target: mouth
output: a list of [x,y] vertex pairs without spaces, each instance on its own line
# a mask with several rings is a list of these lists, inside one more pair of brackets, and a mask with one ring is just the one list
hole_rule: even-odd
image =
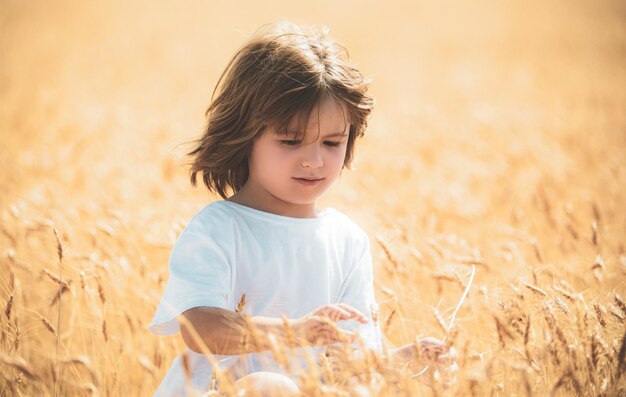
[[308,178],[294,178],[297,182],[306,186],[315,186],[319,184],[325,178],[310,177],[306,177]]

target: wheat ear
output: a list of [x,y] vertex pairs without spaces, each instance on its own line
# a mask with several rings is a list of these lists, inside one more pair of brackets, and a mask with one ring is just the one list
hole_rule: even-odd
[[[472,272],[470,278],[464,291],[451,317],[450,322],[447,327],[448,334],[452,327],[453,327],[456,316],[468,294],[472,284],[475,275],[476,269],[475,265],[472,265]],[[428,365],[420,371],[410,377],[414,378],[420,376],[428,370],[429,366]],[[445,342],[447,336],[444,336],[442,342]]]

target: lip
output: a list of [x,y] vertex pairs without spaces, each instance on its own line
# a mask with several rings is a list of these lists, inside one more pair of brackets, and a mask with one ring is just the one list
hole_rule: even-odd
[[293,178],[294,180],[303,185],[308,186],[316,186],[321,183],[324,178]]

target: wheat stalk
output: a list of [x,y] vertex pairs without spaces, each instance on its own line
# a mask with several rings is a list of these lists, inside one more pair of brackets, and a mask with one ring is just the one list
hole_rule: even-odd
[[[57,317],[57,325],[55,353],[56,367],[56,376],[57,380],[60,379],[59,354],[60,334],[62,303],[60,299],[59,301]],[[53,226],[51,225],[53,233],[55,237],[57,245],[57,254],[59,262],[59,275],[58,279],[62,288],[65,287],[70,287],[63,281],[62,276],[63,252],[63,248],[58,230]],[[55,381],[55,397],[57,396],[60,391],[60,382]],[[52,277],[51,273],[48,275]]]
[[51,273],[52,272],[45,268],[44,267],[43,271],[50,279],[61,286],[66,288],[69,286],[68,283],[64,281],[60,278]]
[[98,290],[98,294],[101,302],[103,306],[103,308],[106,303],[107,299],[105,290],[100,277],[97,273],[96,275],[96,279]]
[[435,307],[431,307],[432,310],[436,320],[439,327],[443,332],[446,336],[450,333],[449,332],[442,316],[439,312]]
[[62,297],[63,293],[68,292],[70,291],[68,287],[62,285],[58,288],[56,293],[51,302],[49,305],[49,306],[53,306],[58,300],[60,303],[60,298]]
[[[472,266],[472,271],[469,280],[465,289],[451,317],[450,322],[447,327],[443,327],[446,329],[446,334],[449,334],[450,329],[453,327],[456,316],[468,294],[474,279],[476,268],[473,264]],[[427,366],[415,374],[410,377],[414,378],[419,377],[428,370],[429,366]],[[444,335],[442,342],[445,342],[446,338]]]
[[623,372],[626,372],[626,333],[625,331],[623,338],[622,336],[622,341],[620,350],[618,354],[617,365],[616,384],[620,378]]
[[457,314],[460,309],[460,308],[467,296],[471,287],[474,277],[476,271],[476,267],[472,265],[472,270],[469,281],[468,280],[467,285],[462,296],[457,305],[451,317],[450,322],[448,326],[448,330],[450,330],[454,324],[455,319]]
[[569,315],[569,309],[565,302],[557,296],[555,296],[554,300],[562,311],[567,315]]
[[244,309],[246,304],[246,295],[247,294],[243,293],[236,307],[235,311],[240,313],[243,312]]
[[75,357],[70,357],[59,360],[59,363],[65,365],[74,365],[81,366],[86,369],[90,376],[92,380],[92,382],[96,387],[99,386],[99,380],[96,371],[95,371],[91,362],[89,358],[85,356],[73,356]]
[[[388,243],[384,239],[381,235],[375,235],[376,240],[383,250],[388,260],[392,265],[392,270],[389,272],[392,273],[395,271],[402,273],[404,272],[399,262],[395,257],[391,250]],[[388,267],[385,268],[388,269]]]
[[12,367],[16,369],[32,380],[39,379],[35,373],[28,364],[22,357],[16,355],[14,356],[7,356],[1,353],[0,354],[0,362],[8,366]]
[[138,355],[137,358],[140,365],[148,372],[153,376],[155,376],[157,371],[156,368],[150,360],[144,355]]
[[102,332],[105,342],[108,342],[109,338],[107,323],[106,318],[104,318],[104,314],[103,313],[103,318],[101,330],[102,330]]
[[53,335],[57,336],[57,332],[54,328],[53,326],[48,319],[43,316],[44,315],[39,314],[39,316],[41,320],[44,325]]
[[569,380],[572,385],[577,393],[577,395],[581,395],[584,393],[579,381],[575,377],[573,371],[570,369],[563,374],[556,383],[553,387],[551,391],[551,395],[554,396],[559,389],[564,386],[566,381]]
[[626,304],[619,294],[616,292],[614,295],[614,299],[616,304],[620,309],[621,310],[623,315],[626,315]]
[[389,327],[395,314],[396,314],[396,309],[394,308],[383,323],[383,327],[386,329]]
[[527,317],[527,321],[524,333],[524,346],[527,360],[532,367],[533,362],[533,358],[530,351],[530,347],[529,343],[530,337],[530,328],[531,320],[530,313]]
[[553,285],[552,288],[556,291],[558,292],[570,301],[573,302],[577,301],[576,300],[574,296],[569,292],[562,288],[557,285]]
[[607,325],[603,315],[604,309],[603,311],[604,307],[600,304],[595,304],[594,306],[596,318],[598,319],[598,321],[603,328],[606,328]]
[[618,321],[623,322],[624,322],[625,317],[624,316],[617,307],[611,304],[609,306],[609,310],[612,315],[617,318]]
[[288,318],[283,314],[281,317],[283,325],[285,336],[286,341],[288,345],[292,349],[296,347],[296,338],[293,329],[289,323]]
[[10,320],[11,318],[11,312],[13,304],[14,299],[14,295],[15,294],[11,293],[8,298],[7,301],[5,308],[5,314],[7,318],[7,320]]
[[522,284],[533,292],[542,296],[547,296],[547,294],[545,291],[538,287],[528,283],[524,282]]

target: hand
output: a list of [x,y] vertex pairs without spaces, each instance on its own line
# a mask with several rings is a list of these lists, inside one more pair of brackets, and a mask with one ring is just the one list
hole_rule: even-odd
[[444,342],[432,337],[428,337],[416,341],[419,349],[414,360],[415,364],[421,364],[422,368],[418,370],[418,374],[413,376],[418,380],[432,387],[434,383],[441,382],[442,386],[446,389],[452,386],[456,381],[456,374],[458,370],[458,364],[456,363],[457,351],[452,347],[447,346]]
[[345,320],[354,319],[364,324],[369,320],[358,310],[346,304],[340,304],[325,305],[302,317],[296,320],[292,326],[297,337],[303,339],[306,344],[315,345],[324,345],[339,342],[351,343],[355,342],[357,335],[352,332],[342,330],[337,327],[336,322]]

